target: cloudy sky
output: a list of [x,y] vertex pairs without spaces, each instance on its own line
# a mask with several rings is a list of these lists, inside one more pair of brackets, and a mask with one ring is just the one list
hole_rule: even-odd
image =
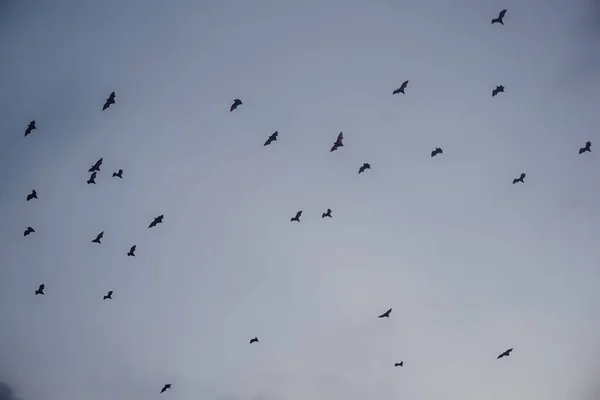
[[[292,1],[104,0],[0,0],[0,211],[0,399],[44,400],[85,399],[340,400],[389,399],[598,399],[592,383],[598,377],[600,218],[598,111],[600,8],[587,0],[312,0]],[[86,184],[88,168],[101,156],[105,160],[95,186]],[[332,154],[329,150],[338,132],[344,131],[345,146]],[[508,8],[504,26],[489,24],[502,8]],[[114,89],[117,103],[104,113],[101,104]],[[406,79],[411,80],[404,96],[390,94]],[[24,139],[24,128],[34,118],[39,128]],[[576,150],[591,139],[593,152],[580,156]],[[266,148],[262,143],[277,129],[280,139]],[[150,230],[146,226],[160,213],[165,223]],[[228,107],[237,96],[245,103],[231,114]],[[528,174],[524,186],[510,183],[523,171]],[[491,90],[502,83],[507,91],[492,99]],[[47,285],[45,297],[32,295],[40,283]],[[297,210],[304,210],[300,224],[289,222]],[[512,356],[496,361],[497,355],[513,346]],[[357,176],[361,163],[369,162],[373,169]],[[90,242],[101,231],[106,231],[101,246]],[[169,381],[174,389],[160,396],[160,387]],[[29,224],[38,232],[24,239],[23,232]],[[117,169],[124,169],[124,180],[110,178]],[[445,154],[432,159],[429,153],[440,146]],[[125,256],[132,244],[137,244],[136,258]],[[327,207],[333,210],[333,219],[320,219]],[[391,319],[375,317],[392,306]],[[24,202],[32,188],[40,199]],[[101,300],[108,290],[114,290],[113,301]]]

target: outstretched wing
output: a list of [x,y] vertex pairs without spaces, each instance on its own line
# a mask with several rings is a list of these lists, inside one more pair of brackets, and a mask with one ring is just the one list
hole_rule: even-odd
[[504,17],[507,11],[507,9],[502,10],[499,14],[499,19],[505,18]]

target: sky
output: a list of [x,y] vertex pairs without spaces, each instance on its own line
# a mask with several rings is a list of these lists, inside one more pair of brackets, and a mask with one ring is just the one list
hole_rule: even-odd
[[[443,0],[161,1],[0,0],[0,267],[0,400],[129,399],[293,400],[432,399],[599,399],[599,283],[600,191],[597,87],[600,83],[600,3],[587,0]],[[88,169],[101,156],[105,161],[94,185],[87,185]],[[504,26],[489,24],[502,8],[508,9]],[[341,130],[345,146],[330,154],[329,150]],[[115,90],[116,104],[101,112],[103,102]],[[25,138],[22,133],[33,118],[39,128]],[[406,80],[410,80],[404,96],[391,93]],[[164,213],[164,223],[148,230],[149,222]],[[279,139],[266,148],[262,143],[276,130]],[[579,155],[578,149],[591,140],[593,152]],[[244,105],[229,113],[233,98],[240,98]],[[497,354],[514,347],[511,356],[497,361]],[[522,171],[527,174],[524,184],[511,184]],[[505,85],[505,92],[491,98],[494,86]],[[33,295],[41,283],[46,284],[45,297]],[[101,230],[105,232],[101,245],[90,243]],[[357,175],[361,163],[370,162],[372,169]],[[24,201],[31,189],[37,190],[38,200]],[[298,210],[303,210],[300,224],[289,222]],[[375,318],[389,308],[394,308],[389,319]],[[108,290],[114,290],[113,301],[101,300]],[[110,177],[118,168],[124,171],[122,180]],[[443,155],[429,157],[435,147],[443,148]],[[172,390],[159,394],[164,383],[172,383]],[[27,225],[37,232],[23,238]],[[320,218],[331,207],[333,219]],[[136,258],[125,255],[136,244]]]

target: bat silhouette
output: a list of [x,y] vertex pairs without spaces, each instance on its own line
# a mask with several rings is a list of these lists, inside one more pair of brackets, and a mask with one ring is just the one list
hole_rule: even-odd
[[405,94],[404,90],[405,90],[407,86],[409,81],[407,80],[404,82],[403,82],[400,88],[396,89],[393,91],[393,95],[400,93]]
[[136,245],[133,245],[130,249],[128,253],[127,254],[128,256],[132,256],[135,257],[135,253],[134,255],[136,249]]
[[37,129],[35,120],[32,120],[28,125],[25,131],[24,137],[25,135],[25,137],[29,135],[33,130]]
[[171,388],[171,384],[165,384],[161,390],[160,394],[161,392],[161,394],[165,392],[166,390]]
[[257,337],[254,338],[253,338],[250,340],[250,344],[257,342],[258,343],[259,341]]
[[122,177],[123,171],[122,169],[119,169],[118,172],[114,172],[112,175],[112,177],[117,177],[121,179],[124,177]]
[[91,173],[91,172],[100,171],[100,168],[103,162],[103,158],[101,158],[87,171]]
[[503,19],[507,11],[507,9],[503,9],[499,14],[497,18],[492,19],[491,24],[498,23],[504,25]]
[[439,148],[437,148],[431,152],[431,157],[433,157],[439,154],[443,154],[443,150],[442,149],[438,147]]
[[39,285],[39,288],[35,291],[35,295],[45,295],[44,291],[45,287],[45,284],[43,284]]
[[585,147],[579,149],[579,154],[582,154],[586,152],[591,152],[591,142],[589,141],[587,141],[585,145]]
[[96,243],[101,244],[101,239],[103,238],[104,232],[103,230],[102,232],[100,232],[92,242],[92,243]]
[[95,180],[96,178],[97,173],[95,170],[91,175],[87,182],[87,184],[96,184]]
[[36,190],[32,190],[32,192],[26,196],[26,201],[29,201],[33,199],[38,199]]
[[159,215],[161,216],[156,217],[150,224],[148,228],[150,228],[154,227],[158,224],[163,222],[164,215]]
[[499,93],[503,93],[504,91],[504,86],[502,85],[498,85],[492,92],[492,97],[494,97]]
[[389,318],[392,311],[392,308],[391,308],[384,313],[378,316],[378,318]]
[[115,104],[115,92],[113,91],[105,102],[102,109],[103,111],[107,109],[113,104]]
[[332,215],[331,214],[332,210],[328,208],[326,213],[324,213],[322,214],[322,218],[323,218],[327,217],[332,218]]
[[264,146],[266,146],[272,143],[272,142],[277,140],[278,132],[279,131],[275,131],[274,133],[270,135],[264,144]]
[[396,367],[403,367],[403,361],[402,361],[398,363],[396,363],[393,365]]
[[343,147],[343,134],[341,131],[338,135],[336,140],[330,150],[330,152],[332,152],[336,150],[340,147]]
[[236,98],[230,108],[230,112],[234,111],[235,110],[241,105],[243,104],[241,100]]
[[302,210],[301,210],[296,213],[295,217],[291,218],[291,220],[289,221],[294,222],[292,221],[300,222],[300,217],[302,214]]
[[365,170],[370,169],[371,169],[371,167],[369,163],[363,163],[363,164],[359,169],[358,174],[360,174],[364,172]]
[[510,356],[510,354],[513,350],[513,348],[511,348],[507,350],[500,354],[497,358],[498,359],[500,359],[504,357]]
[[107,295],[106,294],[103,298],[103,300],[110,299],[112,300],[112,296],[113,292],[112,290],[108,292]]
[[526,176],[526,174],[525,173],[521,173],[519,178],[513,179],[513,184],[515,184],[519,182],[524,183],[524,179]]
[[31,227],[29,225],[29,228],[28,226],[24,232],[24,237],[30,235],[30,234],[35,232],[35,230]]

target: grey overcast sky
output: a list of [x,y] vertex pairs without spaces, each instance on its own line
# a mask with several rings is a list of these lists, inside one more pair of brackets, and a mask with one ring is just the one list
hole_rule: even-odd
[[[600,201],[599,156],[600,7],[586,0],[233,0],[211,1],[189,0],[0,0],[0,212],[0,398],[29,400],[188,399],[237,400],[489,399],[506,400],[598,398],[599,315]],[[86,184],[88,168],[101,156],[105,160],[95,186]],[[329,149],[340,130],[345,134],[345,146],[332,154]],[[508,9],[504,26],[489,23],[503,7]],[[102,103],[114,89],[117,104],[102,113]],[[39,128],[24,139],[24,128],[34,118]],[[406,79],[411,80],[404,96],[391,94]],[[231,114],[228,107],[237,96],[245,103]],[[262,147],[269,134],[278,130],[278,142]],[[148,224],[161,213],[165,223],[149,230]],[[521,171],[527,173],[525,185],[511,185]],[[507,91],[492,99],[491,90],[502,83]],[[592,153],[577,154],[587,140],[592,141]],[[496,361],[496,355],[513,346],[512,356]],[[90,242],[101,230],[106,232],[101,246]],[[46,283],[45,297],[32,295],[40,283]],[[373,169],[357,176],[361,163],[369,161]],[[304,210],[300,224],[289,222],[297,210]],[[432,159],[429,152],[439,145],[445,154]],[[38,232],[24,239],[23,231],[30,224]],[[110,178],[117,169],[124,169],[124,180]],[[137,244],[136,258],[125,256],[132,244]],[[333,210],[333,219],[320,219],[327,207]],[[375,317],[392,306],[391,319]],[[113,301],[101,301],[107,290],[114,290]],[[172,382],[172,391],[159,395],[161,386]],[[40,199],[24,202],[32,188]]]

